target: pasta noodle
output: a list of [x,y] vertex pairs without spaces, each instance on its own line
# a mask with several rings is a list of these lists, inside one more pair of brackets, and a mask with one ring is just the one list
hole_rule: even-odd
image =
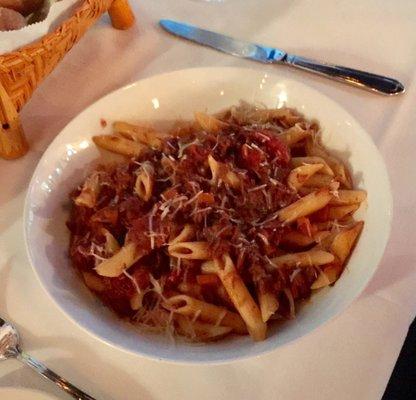
[[339,190],[337,194],[337,196],[335,196],[330,200],[330,204],[333,205],[344,205],[359,204],[363,202],[366,198],[366,192],[365,192],[361,190]]
[[353,214],[359,208],[359,204],[351,204],[353,205],[338,206],[329,208],[329,214],[328,216],[330,220],[339,220],[345,217],[350,214]]
[[227,124],[214,117],[204,113],[198,112],[195,113],[195,118],[196,122],[200,125],[201,129],[207,132],[216,133],[222,130],[222,129],[226,128]]
[[103,228],[102,231],[105,237],[105,250],[107,254],[111,254],[111,255],[119,251],[120,247],[118,242],[115,238],[107,229]]
[[141,167],[137,175],[135,186],[135,191],[139,197],[145,201],[150,200],[153,191],[154,181],[154,170],[152,165],[148,162],[144,162]]
[[175,245],[175,244],[187,241],[193,238],[195,233],[195,230],[193,226],[189,224],[185,224],[180,233],[173,239],[169,242],[169,245]]
[[296,124],[296,125],[289,129],[284,133],[281,135],[281,139],[285,142],[286,145],[290,147],[309,136],[310,136],[310,132],[308,130],[302,129],[299,124]]
[[87,177],[82,187],[80,194],[74,199],[74,203],[79,206],[84,206],[89,208],[93,208],[95,206],[99,192],[100,187],[99,184],[99,177],[98,173],[93,173]]
[[164,302],[164,307],[175,312],[190,318],[190,319],[197,318],[209,323],[216,325],[220,325],[230,327],[235,332],[241,334],[247,333],[247,330],[243,321],[239,315],[229,311],[225,308],[221,307],[198,300],[186,295],[175,295]]
[[261,317],[261,313],[258,307],[241,278],[235,269],[234,265],[229,255],[224,255],[222,259],[217,259],[211,264],[205,265],[205,271],[216,273],[220,279],[232,302],[246,324],[248,331],[254,340],[257,341],[264,340],[266,336],[266,326]]
[[138,157],[147,151],[147,147],[143,144],[114,135],[101,135],[99,136],[95,136],[92,138],[95,144],[100,147],[106,150],[123,155],[130,157]]
[[168,246],[168,250],[169,254],[173,257],[195,260],[206,260],[211,258],[211,253],[207,242],[177,242]]
[[121,121],[116,121],[113,125],[113,129],[115,133],[129,140],[146,144],[153,148],[160,149],[162,145],[164,138],[168,135],[158,132],[150,127],[135,125],[131,124]]
[[329,189],[324,189],[322,190],[316,191],[300,199],[286,207],[280,210],[278,213],[280,220],[287,223],[291,222],[297,219],[311,214],[323,208],[330,202],[333,197]]
[[292,253],[283,255],[272,259],[272,264],[281,267],[299,267],[318,266],[326,264],[333,262],[335,258],[333,254],[325,251],[313,249],[305,252]]
[[324,159],[330,167],[339,181],[349,190],[352,186],[351,179],[349,174],[347,170],[343,164],[334,157],[330,156],[326,150],[317,142],[309,138],[306,142],[305,146],[307,155],[320,157]]
[[[322,164],[305,164],[307,165],[302,165],[293,169],[290,173],[287,180],[288,186],[297,191],[300,187],[307,183],[315,176],[316,172],[320,170],[324,165]],[[327,175],[322,175],[325,176]]]
[[137,251],[135,243],[130,243],[125,245],[115,254],[110,258],[103,260],[95,269],[98,275],[109,277],[116,277],[120,275],[122,271],[128,268],[138,260],[143,254]]
[[[309,187],[315,188],[319,187],[320,188],[329,187],[331,183],[332,181],[333,183],[333,178],[331,175],[316,173],[307,178],[305,182],[304,181],[304,186]],[[320,164],[316,164],[314,165],[318,165]]]
[[366,197],[366,191],[354,188],[349,170],[344,163],[324,147],[320,140],[319,125],[290,108],[266,109],[243,102],[215,115],[196,112],[194,121],[177,121],[167,132],[151,126],[120,121],[113,122],[113,134],[93,136],[96,146],[127,157],[125,162],[98,166],[71,194],[72,208],[67,224],[71,233],[69,251],[72,262],[88,288],[119,315],[139,327],[181,336],[197,341],[217,340],[229,335],[250,335],[254,341],[265,340],[268,326],[275,320],[295,318],[297,303],[311,296],[311,292],[334,284],[340,278],[365,224],[352,218]]
[[232,331],[232,327],[214,325],[197,321],[192,321],[185,317],[181,315],[176,315],[174,319],[178,322],[178,331],[185,336],[195,340],[202,341],[214,340],[222,337],[228,334]]
[[273,293],[267,292],[261,293],[263,292],[259,292],[258,295],[258,299],[261,312],[262,319],[265,324],[270,318],[270,317],[274,315],[277,310],[279,306],[279,303],[276,297]]
[[342,267],[339,263],[335,263],[330,265],[329,265],[322,269],[318,277],[311,286],[311,290],[316,290],[332,284],[337,280],[339,276],[342,271]]
[[331,250],[341,263],[344,263],[350,254],[353,247],[363,227],[363,222],[359,222],[351,228],[342,231],[336,235],[333,241],[331,246]]
[[314,164],[322,164],[323,167],[322,167],[320,172],[331,176],[334,176],[334,172],[332,170],[323,158],[319,157],[310,156],[308,157],[294,157],[291,159],[291,163],[293,167],[298,167],[303,165]]
[[230,171],[229,167],[225,164],[217,161],[210,155],[208,157],[208,163],[211,170],[213,184],[216,184],[220,180],[227,184],[233,188],[238,188],[240,184],[240,181],[236,173]]

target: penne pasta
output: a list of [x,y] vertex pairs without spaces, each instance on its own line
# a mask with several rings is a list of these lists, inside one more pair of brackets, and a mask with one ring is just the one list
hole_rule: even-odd
[[195,130],[199,124],[195,121],[179,120],[180,121],[176,121],[170,129],[168,135],[169,136],[178,138],[191,135]]
[[214,274],[218,276],[220,275],[218,274],[219,270],[218,266],[215,262],[214,260],[210,259],[209,261],[205,261],[202,265],[201,268],[203,273],[206,274]]
[[269,122],[278,119],[282,119],[285,123],[286,126],[292,127],[301,120],[300,115],[290,109],[286,108],[279,109],[258,109],[254,111],[250,117],[256,121],[263,123]]
[[283,122],[285,126],[290,127],[296,123],[301,121],[302,117],[294,110],[288,108],[268,109],[261,107],[260,108],[249,104],[241,100],[239,106],[232,106],[231,108],[217,114],[218,118],[226,121],[230,120],[235,123],[241,124],[252,123],[264,124],[268,122],[278,121]]
[[298,200],[286,207],[282,209],[278,212],[279,219],[283,222],[288,223],[293,221],[301,217],[306,216],[315,212],[326,206],[330,201],[333,197],[329,190],[330,189],[323,189],[313,192]]
[[191,297],[186,295],[176,295],[166,300],[163,305],[166,309],[185,316],[192,320],[199,319],[205,322],[218,326],[218,325],[230,327],[235,332],[241,334],[247,334],[247,329],[244,322],[241,317],[237,314],[227,310],[226,308],[214,305]]
[[100,188],[99,183],[99,175],[97,172],[93,172],[92,174],[87,177],[82,187],[80,194],[74,199],[74,203],[79,206],[84,206],[89,208],[93,208],[95,206],[99,192]]
[[265,339],[267,326],[262,319],[260,310],[248,290],[235,268],[233,263],[229,255],[225,255],[220,259],[216,259],[212,262],[206,263],[202,266],[203,272],[216,273],[220,279],[231,300],[247,326],[247,329],[253,340],[258,341]]
[[332,198],[330,202],[331,205],[345,205],[360,204],[366,199],[367,195],[365,191],[361,190],[338,190],[338,191],[337,195]]
[[[305,164],[307,165],[302,165],[293,169],[290,173],[287,180],[288,186],[297,191],[301,187],[314,177],[314,174],[322,168],[324,164]],[[321,176],[327,176],[326,174]]]
[[169,245],[172,245],[183,242],[186,242],[194,238],[195,232],[195,230],[193,226],[189,224],[185,224],[180,233],[169,242]]
[[326,233],[321,237],[317,237],[320,239],[314,249],[318,249],[330,252],[331,250],[331,246],[334,239],[337,234],[336,232],[326,231],[321,231]]
[[328,252],[320,250],[313,249],[308,251],[296,253],[291,253],[276,257],[271,259],[273,265],[279,268],[286,267],[303,267],[318,266],[328,264],[334,261],[335,258],[334,255]]
[[315,242],[319,245],[327,238],[331,235],[331,232],[327,230],[321,230],[323,231],[319,231],[313,234],[313,238]]
[[341,183],[348,189],[352,188],[352,183],[351,178],[348,172],[342,162],[338,160],[334,157],[329,155],[327,151],[315,140],[309,138],[306,142],[306,151],[308,156],[314,156],[323,158],[333,171],[335,176],[337,180]]
[[326,162],[322,157],[310,156],[306,156],[308,157],[292,157],[291,161],[291,165],[294,167],[298,167],[302,165],[313,164],[322,164],[323,166],[319,172],[327,175],[334,176],[334,172],[332,170]]
[[339,220],[347,216],[352,214],[359,209],[359,204],[353,204],[351,205],[339,206],[333,207],[329,207],[328,218],[328,219],[333,220]]
[[331,176],[326,174],[316,173],[309,177],[303,184],[303,186],[308,187],[318,188],[329,187],[329,186],[334,180],[335,179]]
[[154,168],[150,162],[144,162],[141,166],[136,178],[135,187],[135,192],[141,199],[145,201],[149,201],[151,197],[153,192],[154,180]]
[[197,122],[203,131],[210,133],[217,133],[226,128],[229,125],[213,116],[200,112],[195,112],[194,114],[196,122]]
[[210,250],[207,242],[177,242],[168,246],[168,252],[170,256],[184,259],[195,260],[208,260],[212,258]]
[[311,286],[311,290],[316,290],[329,285],[333,284],[338,278],[342,271],[342,268],[340,263],[334,263],[324,267],[321,271],[318,277],[313,283]]
[[92,139],[97,146],[106,150],[129,157],[136,157],[140,156],[148,150],[147,146],[143,144],[121,137],[114,135],[100,135],[98,136],[93,136]]
[[335,227],[334,221],[332,220],[328,220],[324,222],[319,222],[315,224],[318,230],[329,231],[333,230]]
[[232,331],[232,327],[222,326],[218,326],[198,321],[191,321],[186,317],[179,314],[174,315],[174,319],[177,323],[178,332],[187,337],[191,339],[196,339],[200,341],[205,341],[218,339],[226,335]]
[[353,227],[340,232],[335,237],[331,245],[331,251],[339,260],[343,264],[349,256],[356,241],[364,226],[364,222],[361,221],[356,223]]
[[341,275],[363,227],[363,222],[355,222],[353,215],[366,198],[366,191],[354,189],[348,167],[320,143],[318,123],[289,108],[267,109],[243,102],[214,115],[196,112],[194,121],[177,121],[171,128],[161,130],[169,121],[155,127],[118,121],[113,123],[113,134],[94,136],[93,141],[100,147],[131,158],[120,163],[99,166],[72,194],[73,207],[67,225],[71,233],[69,252],[72,261],[90,290],[117,313],[133,323],[155,331],[182,335],[194,340],[203,341],[219,339],[229,334],[249,334],[254,341],[265,340],[268,325],[278,318],[294,318],[298,303],[309,297],[311,291],[334,284]]
[[208,157],[208,163],[211,171],[212,177],[212,183],[216,183],[220,180],[227,184],[233,188],[238,188],[241,184],[240,180],[238,176],[235,172],[231,171],[229,167],[224,163],[219,162],[214,159],[210,154]]
[[315,241],[313,237],[304,234],[297,231],[291,231],[282,237],[281,242],[284,245],[299,247],[305,247],[310,245],[314,243]]
[[333,162],[332,164],[332,168],[334,172],[336,180],[340,182],[343,186],[343,187],[347,189],[351,189],[352,187],[352,181],[347,169],[345,167],[342,163],[338,162]]
[[221,177],[221,176],[228,172],[228,170],[224,164],[217,161],[210,154],[208,157],[208,164],[210,168],[212,177],[212,180],[215,184]]
[[94,268],[98,275],[109,277],[116,277],[122,274],[124,270],[128,268],[143,256],[144,256],[144,252],[140,249],[137,249],[135,244],[129,243],[124,245],[120,250],[111,257],[103,261]]
[[102,227],[102,232],[105,237],[105,250],[106,254],[110,254],[111,255],[118,252],[120,250],[120,246],[118,242],[115,238],[107,229],[103,228]]
[[164,139],[168,137],[168,135],[158,132],[154,129],[150,127],[135,125],[120,121],[113,122],[113,132],[127,139],[145,144],[151,147],[156,149],[160,149],[162,145]]
[[307,129],[303,129],[299,124],[296,124],[278,137],[288,146],[289,147],[290,147],[302,140],[310,136],[311,132]]
[[269,292],[264,293],[260,292],[258,294],[258,298],[262,319],[265,324],[268,320],[269,320],[271,316],[275,314],[279,307],[279,303],[275,295]]

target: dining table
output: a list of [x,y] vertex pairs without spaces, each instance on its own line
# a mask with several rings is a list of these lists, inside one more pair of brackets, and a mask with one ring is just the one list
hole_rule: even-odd
[[[106,15],[87,33],[35,92],[20,115],[31,148],[24,157],[14,160],[0,160],[0,316],[13,322],[21,334],[24,350],[99,400],[207,400],[338,399],[381,399],[410,325],[416,314],[416,156],[416,2],[411,0],[388,2],[373,0],[210,0],[133,0],[132,5],[136,18],[136,26],[126,31],[113,30]],[[384,255],[372,280],[364,291],[343,313],[306,336],[262,356],[214,365],[191,365],[153,360],[118,349],[95,338],[65,316],[42,288],[29,262],[24,243],[23,211],[26,193],[32,173],[49,144],[68,123],[89,105],[111,91],[143,78],[188,67],[235,66],[254,69],[298,81],[328,96],[350,113],[371,136],[386,163],[394,202],[393,219],[390,237]],[[268,65],[233,57],[171,36],[159,26],[158,21],[164,18],[185,22],[249,41],[280,47],[291,53],[393,77],[405,84],[406,92],[398,96],[383,96],[280,65]],[[55,386],[15,360],[0,363],[0,389],[13,387],[39,390],[61,399],[69,398]]]

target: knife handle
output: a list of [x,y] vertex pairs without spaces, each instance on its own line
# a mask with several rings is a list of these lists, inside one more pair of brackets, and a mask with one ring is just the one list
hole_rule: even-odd
[[284,61],[287,64],[306,71],[324,76],[331,79],[359,87],[365,89],[387,95],[396,95],[404,92],[405,90],[404,86],[397,80],[387,77],[345,67],[325,63],[298,56],[288,54]]

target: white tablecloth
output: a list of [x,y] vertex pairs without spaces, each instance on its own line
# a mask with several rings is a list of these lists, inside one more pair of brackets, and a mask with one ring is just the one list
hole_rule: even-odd
[[[184,0],[133,1],[138,25],[125,33],[111,29],[107,16],[94,26],[37,91],[23,112],[23,121],[32,148],[24,158],[14,161],[0,161],[0,314],[14,321],[22,335],[25,349],[100,399],[260,399],[380,399],[387,383],[416,308],[416,261],[415,226],[416,170],[414,161],[416,148],[415,78],[416,62],[416,1],[384,2],[373,0],[264,0],[226,0],[222,3]],[[22,211],[26,188],[36,164],[49,143],[68,122],[88,105],[110,91],[135,80],[162,72],[190,67],[236,65],[272,71],[301,81],[327,94],[349,111],[371,135],[385,158],[390,174],[395,203],[393,230],[385,255],[373,280],[361,297],[342,315],[303,339],[262,357],[220,366],[183,366],[160,363],[124,353],[94,339],[66,318],[42,290],[27,260],[22,237]],[[261,43],[280,46],[291,52],[393,76],[403,81],[407,87],[407,94],[396,98],[378,96],[283,67],[262,65],[228,56],[176,39],[162,31],[156,23],[161,17],[186,21]],[[0,386],[21,386],[35,388],[66,398],[55,388],[15,361],[11,360],[0,364]]]

